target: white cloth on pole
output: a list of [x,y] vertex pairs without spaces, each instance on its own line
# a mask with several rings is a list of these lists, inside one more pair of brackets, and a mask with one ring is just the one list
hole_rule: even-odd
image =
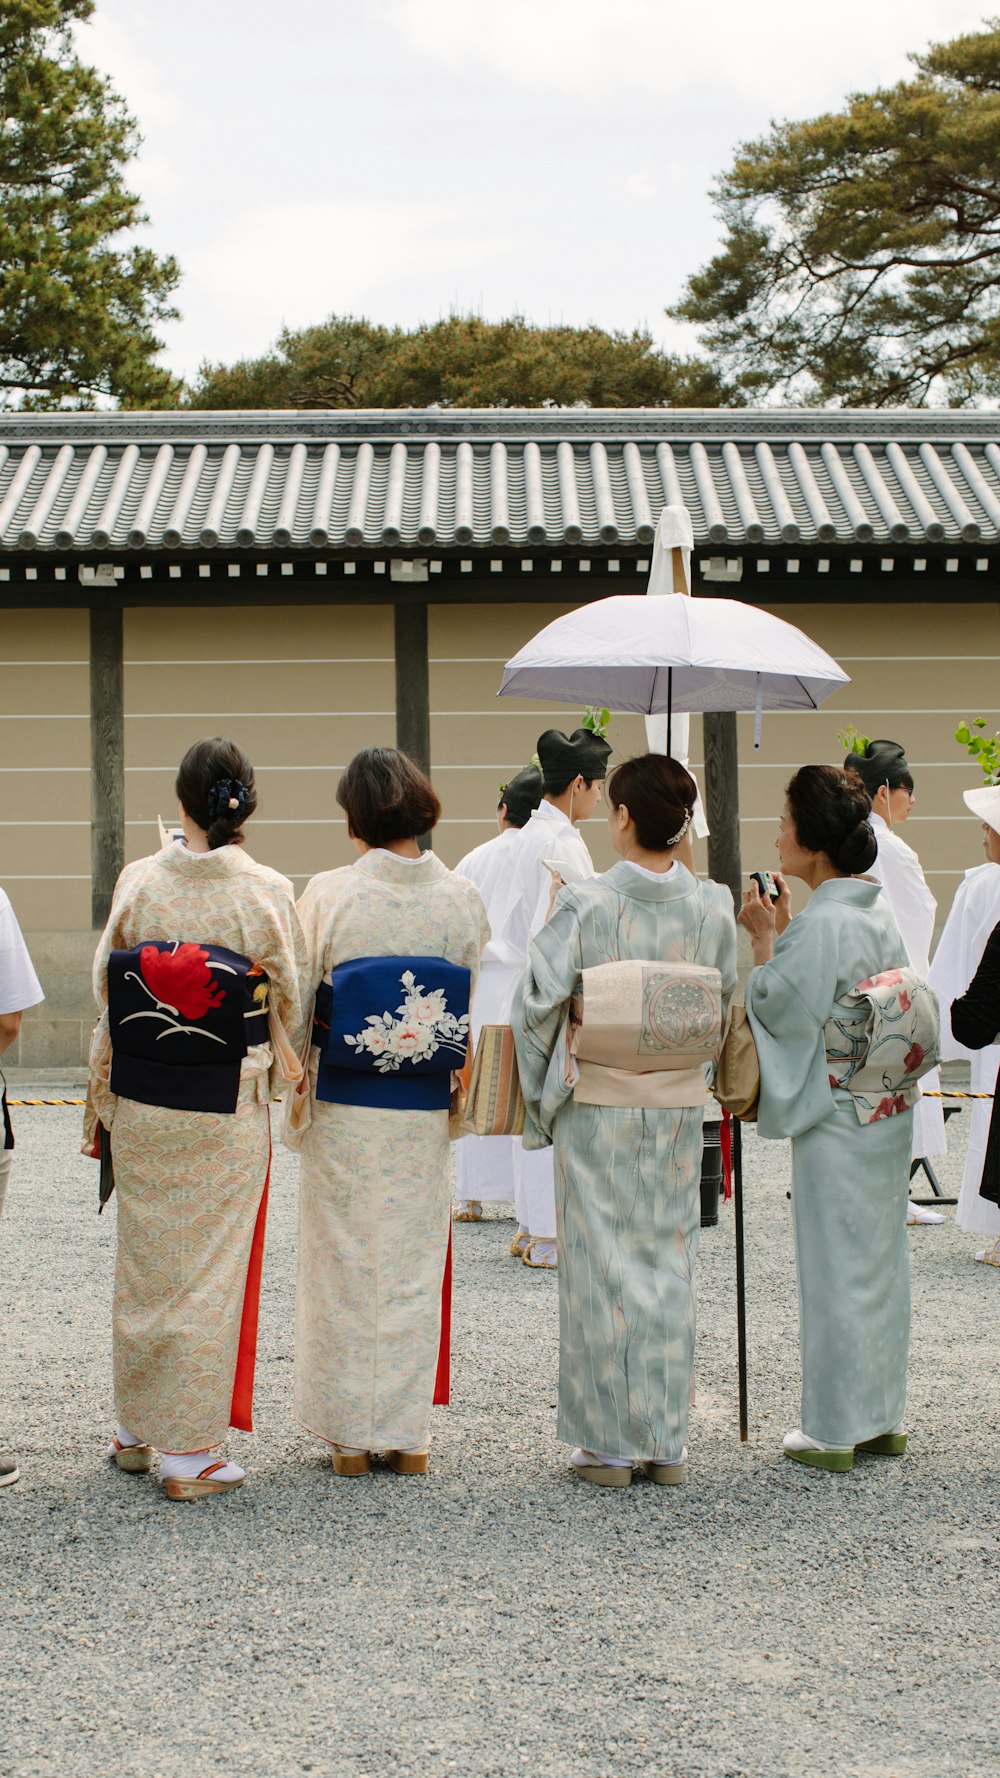
[[[691,595],[691,554],[693,546],[693,528],[689,512],[685,506],[671,505],[662,509],[656,525],[647,596],[662,596],[674,592],[672,552],[675,547],[681,550],[687,595]],[[670,726],[670,754],[687,768],[689,757],[690,717],[685,714],[672,715]],[[668,751],[667,717],[663,715],[648,715],[644,718],[648,751],[666,755]],[[710,832],[699,789],[693,816],[693,831],[698,838],[706,838]]]
[[[966,991],[979,965],[989,936],[1000,919],[1000,864],[986,863],[967,871],[955,897],[928,976],[941,1005],[942,1053],[943,1060],[969,1059],[971,1092],[991,1094],[995,1091],[1000,1060],[1000,1046],[995,1044],[974,1052],[959,1044],[951,1032],[950,1011],[952,1002]],[[1000,1207],[979,1195],[992,1110],[991,1100],[968,1101],[968,1139],[965,1164],[956,1214],[956,1225],[968,1232],[995,1237],[1000,1234]]]
[[[880,815],[873,813],[870,818],[879,850],[869,873],[881,882],[885,898],[899,928],[911,967],[925,979],[929,973],[929,956],[937,904],[926,882],[917,854]],[[914,1108],[912,1159],[946,1155],[947,1147],[943,1110],[940,1100],[921,1097]],[[936,1069],[922,1079],[921,1091],[940,1092],[940,1072]]]

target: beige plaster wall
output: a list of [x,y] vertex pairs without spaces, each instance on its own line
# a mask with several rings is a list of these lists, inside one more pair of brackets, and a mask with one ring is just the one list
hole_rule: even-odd
[[[338,774],[357,747],[395,740],[393,618],[390,606],[125,611],[126,856],[139,857],[157,844],[156,815],[174,815],[173,779],[180,756],[193,739],[214,732],[233,733],[254,758],[262,801],[249,840],[254,854],[303,885],[310,875],[353,858],[334,797]],[[977,778],[951,737],[959,716],[984,715],[991,729],[1000,727],[1000,607],[989,605],[886,605],[775,607],[839,658],[854,683],[815,713],[767,715],[759,753],[752,751],[752,716],[740,717],[742,848],[746,869],[769,864],[784,782],[803,760],[840,760],[836,731],[849,722],[871,735],[887,735],[905,744],[917,779],[918,802],[905,834],[920,855],[943,919],[964,869],[981,861],[979,833],[960,796]],[[26,1020],[21,1045],[10,1059],[34,1065],[80,1062],[90,1027],[89,741],[86,613],[5,611],[0,639],[0,876],[30,941],[49,999]],[[575,726],[579,710],[496,699],[503,662],[563,608],[539,605],[430,607],[432,772],[445,810],[435,845],[448,865],[493,833],[498,785],[530,757],[541,728]],[[644,747],[639,718],[614,718],[610,735],[620,758]],[[584,830],[599,869],[612,862],[602,817]],[[692,765],[701,764],[701,724],[692,723]]]

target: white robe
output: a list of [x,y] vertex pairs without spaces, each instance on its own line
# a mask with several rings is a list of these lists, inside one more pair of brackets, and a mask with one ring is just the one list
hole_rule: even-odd
[[[454,1146],[455,1198],[485,1202],[514,1200],[514,1138],[509,1136],[479,1137],[467,1135]],[[473,1000],[471,1014],[473,1043],[478,1044],[483,1025],[508,1023],[512,995],[523,966],[521,958],[497,937],[491,937],[482,957],[479,979]],[[458,865],[454,873],[473,882],[482,897],[492,932],[496,929],[498,909],[504,899],[513,843],[521,830],[509,827],[468,854]]]
[[[545,863],[551,860],[567,883],[587,880],[596,874],[585,842],[565,814],[544,799],[521,830],[517,831],[506,855],[503,888],[490,915],[494,939],[502,948],[502,954],[515,960],[510,994],[527,965],[530,942],[546,923],[552,900],[552,876]],[[520,1141],[513,1142],[514,1203],[520,1224],[541,1240],[556,1238],[555,1194],[552,1149],[526,1150]],[[510,1002],[508,998],[503,1018],[509,1018]]]
[[[942,1060],[970,1060],[970,1092],[994,1093],[1000,1064],[1000,1046],[994,1045],[972,1052],[957,1042],[951,1031],[950,1004],[965,992],[979,965],[990,934],[1000,919],[1000,864],[986,863],[967,871],[957,893],[931,967],[930,980],[941,1002]],[[968,1232],[995,1237],[1000,1234],[1000,1207],[979,1195],[992,1108],[989,1100],[968,1103],[968,1143],[955,1223]]]
[[[878,853],[870,872],[882,885],[886,900],[900,930],[911,968],[925,979],[929,972],[929,956],[937,904],[926,883],[916,852],[878,815],[873,813],[870,818],[878,844]],[[914,1107],[912,1159],[946,1155],[947,1149],[943,1111],[940,1099],[921,1098]],[[922,1093],[940,1093],[940,1075],[936,1068],[925,1076],[921,1085]]]

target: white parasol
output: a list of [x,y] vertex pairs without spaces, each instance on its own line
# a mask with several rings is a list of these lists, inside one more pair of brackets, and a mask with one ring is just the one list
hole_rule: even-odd
[[755,710],[754,746],[758,745],[763,710],[815,709],[850,680],[829,654],[794,626],[768,612],[737,601],[672,593],[649,599],[641,595],[612,596],[580,608],[551,622],[506,664],[498,696],[609,707],[612,711],[672,715],[681,713]]

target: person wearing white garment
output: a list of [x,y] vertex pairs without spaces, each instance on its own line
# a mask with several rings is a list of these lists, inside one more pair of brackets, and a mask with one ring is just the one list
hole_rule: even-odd
[[[480,892],[492,931],[496,923],[495,909],[504,901],[512,842],[542,800],[543,780],[538,766],[528,765],[502,786],[497,813],[498,834],[466,855],[456,867],[455,874],[471,880]],[[454,1148],[456,1208],[453,1219],[458,1222],[480,1222],[484,1203],[514,1200],[514,1138],[510,1136],[463,1137]],[[479,977],[471,1011],[473,1045],[477,1047],[483,1025],[507,1023],[511,1000],[522,966],[520,957],[496,937],[490,939],[482,956]]]
[[[926,979],[937,904],[925,880],[916,852],[902,838],[898,829],[910,817],[915,801],[914,781],[902,745],[887,739],[870,740],[863,755],[852,751],[844,762],[846,770],[854,770],[862,779],[872,801],[870,820],[879,848],[869,873],[882,884],[884,895],[899,928],[912,969]],[[911,1161],[947,1154],[944,1119],[940,1099],[921,1097],[914,1108]],[[908,1201],[907,1224],[942,1224],[945,1219],[940,1213]],[[940,1093],[940,1073],[935,1069],[920,1082],[923,1093]]]
[[[36,975],[16,917],[5,892],[0,888],[0,1055],[6,1052],[19,1037],[23,1012],[44,1000],[43,991]],[[14,1140],[7,1104],[6,1084],[0,1074],[0,1215],[3,1210],[12,1163]],[[17,1462],[12,1452],[0,1449],[0,1486],[15,1484],[20,1477]]]
[[[596,874],[586,845],[575,824],[590,817],[599,803],[611,748],[601,734],[579,727],[569,737],[552,728],[539,737],[536,751],[542,770],[544,796],[510,846],[506,888],[490,915],[494,938],[517,963],[517,980],[527,964],[530,942],[546,923],[554,895],[553,885],[587,880]],[[530,1268],[555,1269],[557,1262],[554,1176],[552,1149],[526,1150],[520,1142],[514,1142],[514,1198],[519,1227],[509,1252]]]
[[991,933],[1000,920],[1000,785],[988,785],[962,793],[968,809],[981,819],[986,862],[967,871],[957,893],[934,958],[929,977],[941,1003],[941,1051],[943,1060],[970,1060],[970,1092],[986,1094],[991,1097],[970,1102],[968,1145],[955,1222],[964,1231],[990,1237],[991,1245],[974,1256],[990,1264],[1000,1232],[1000,1206],[979,1194],[1000,1060],[1000,1047],[993,1045],[969,1051],[952,1034],[950,1012],[952,1003],[963,996],[976,974]]

